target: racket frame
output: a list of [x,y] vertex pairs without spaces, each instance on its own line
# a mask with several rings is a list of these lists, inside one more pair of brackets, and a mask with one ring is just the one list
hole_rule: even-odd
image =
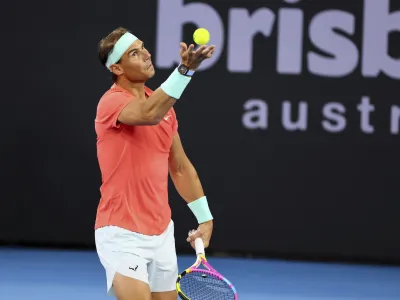
[[[209,264],[205,255],[204,246],[203,242],[201,238],[197,238],[195,241],[195,246],[196,250],[197,258],[194,264],[189,267],[179,274],[176,283],[176,290],[181,299],[190,300],[186,295],[182,292],[180,284],[182,277],[189,273],[196,272],[212,276],[217,278],[226,282],[229,287],[231,288],[234,293],[234,300],[238,300],[238,297],[236,289],[230,281],[217,271]],[[206,269],[201,269],[199,265],[203,265]]]

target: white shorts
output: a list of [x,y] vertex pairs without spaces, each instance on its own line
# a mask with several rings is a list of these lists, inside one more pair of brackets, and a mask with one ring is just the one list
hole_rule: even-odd
[[161,235],[149,236],[129,231],[120,227],[112,226],[103,227],[95,230],[95,238],[97,253],[106,273],[108,295],[115,296],[112,285],[114,277],[116,273],[148,283],[152,292],[162,292],[171,291],[176,289],[176,281],[178,274],[178,269],[177,258],[175,249],[174,224],[172,219],[166,230]]

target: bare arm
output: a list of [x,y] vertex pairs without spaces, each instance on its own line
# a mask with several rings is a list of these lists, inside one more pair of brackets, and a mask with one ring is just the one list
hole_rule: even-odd
[[178,132],[174,137],[170,153],[169,163],[170,173],[171,178],[174,184],[176,189],[182,198],[188,203],[189,203],[204,196],[203,189],[200,180],[196,171],[194,167],[186,155],[184,150]]
[[160,121],[171,108],[175,104],[176,100],[168,95],[159,87],[149,98],[131,101],[121,112],[118,118],[118,121],[124,124],[131,125],[154,125],[159,123]]
[[[169,163],[170,169],[170,175],[176,189],[182,198],[188,203],[193,202],[204,196],[203,188],[197,173],[194,167],[186,155],[183,148],[179,135],[177,133],[174,138],[170,153]],[[213,219],[200,223],[197,229],[186,239],[194,249],[195,247],[194,242],[196,238],[202,238],[206,249],[209,245],[213,229]]]
[[[184,75],[178,74],[175,71],[167,81],[169,81],[167,85],[159,88],[147,99],[139,99],[131,102],[119,113],[118,121],[124,124],[131,125],[154,125],[159,123],[160,121],[176,102],[176,99],[171,96],[172,90],[179,86],[178,90],[182,92],[182,88],[184,88],[189,81],[189,78]],[[200,64],[203,60],[211,57],[216,46],[207,47],[203,45],[194,52],[194,45],[187,46],[185,43],[181,43],[181,47],[180,54],[182,59],[182,63],[190,69],[193,70],[197,69]]]

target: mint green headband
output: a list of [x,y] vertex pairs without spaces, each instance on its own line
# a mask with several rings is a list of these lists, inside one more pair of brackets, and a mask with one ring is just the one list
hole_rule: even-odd
[[113,49],[109,55],[106,63],[106,67],[109,69],[112,64],[114,64],[119,61],[122,56],[125,52],[138,38],[134,35],[128,32],[125,33],[125,34],[121,36],[121,37],[114,46]]

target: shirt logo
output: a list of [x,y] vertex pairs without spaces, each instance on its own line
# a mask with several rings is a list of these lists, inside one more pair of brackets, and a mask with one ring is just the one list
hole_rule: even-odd
[[164,118],[165,121],[169,121],[167,120],[172,116],[170,115],[166,115]]

